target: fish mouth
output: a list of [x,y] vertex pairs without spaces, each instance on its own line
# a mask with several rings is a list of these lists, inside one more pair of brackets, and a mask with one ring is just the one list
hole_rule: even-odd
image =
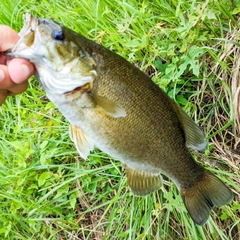
[[[26,13],[24,17],[24,25],[20,32],[18,34],[20,38],[19,39],[17,43],[11,48],[3,52],[3,56],[4,55],[9,58],[21,58],[29,60],[33,60],[32,58],[33,46],[36,40],[36,31],[40,23],[39,19],[33,16],[29,13]],[[30,51],[31,48],[32,50]]]

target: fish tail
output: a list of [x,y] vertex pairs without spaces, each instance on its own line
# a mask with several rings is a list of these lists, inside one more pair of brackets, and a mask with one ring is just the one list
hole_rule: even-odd
[[221,206],[226,204],[233,199],[233,194],[231,190],[220,180],[215,176],[208,171],[206,169],[204,175],[201,181],[196,184],[192,187],[187,189],[182,189],[180,190],[184,203],[189,214],[195,223],[201,226],[201,225],[205,224],[209,216],[211,209],[215,206]]

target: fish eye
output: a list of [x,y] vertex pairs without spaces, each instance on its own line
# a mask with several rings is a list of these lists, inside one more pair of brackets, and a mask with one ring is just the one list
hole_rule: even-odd
[[62,30],[54,30],[52,33],[52,38],[59,41],[63,41],[65,38],[65,36]]

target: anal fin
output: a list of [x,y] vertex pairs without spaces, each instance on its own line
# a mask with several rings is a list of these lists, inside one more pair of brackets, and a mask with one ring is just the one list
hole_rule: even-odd
[[94,149],[94,145],[90,139],[82,130],[82,129],[72,124],[70,124],[69,131],[71,140],[73,141],[75,145],[78,152],[83,159],[86,159],[90,152],[90,151]]
[[131,190],[135,195],[142,196],[147,195],[159,189],[162,185],[162,180],[160,174],[156,173],[153,173],[142,170],[133,169],[128,166],[124,164],[125,165],[123,165],[126,171],[126,174],[129,186]]

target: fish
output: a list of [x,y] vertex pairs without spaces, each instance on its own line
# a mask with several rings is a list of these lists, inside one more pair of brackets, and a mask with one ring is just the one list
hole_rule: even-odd
[[128,184],[134,195],[144,196],[158,190],[162,187],[162,174],[171,179],[176,185],[190,216],[195,223],[201,226],[206,223],[213,207],[228,204],[233,198],[233,192],[215,175],[195,161],[189,149],[200,151],[205,150],[208,144],[202,131],[177,103],[173,100],[143,72],[138,68],[119,55],[50,19],[38,18],[26,12],[23,26],[19,34],[19,40],[12,48],[4,52],[4,55],[10,58],[20,58],[27,59],[35,65],[35,75],[50,101],[54,103],[59,110],[70,123],[69,134],[81,158],[86,159],[92,150],[96,147],[110,156],[120,161],[125,169]]

